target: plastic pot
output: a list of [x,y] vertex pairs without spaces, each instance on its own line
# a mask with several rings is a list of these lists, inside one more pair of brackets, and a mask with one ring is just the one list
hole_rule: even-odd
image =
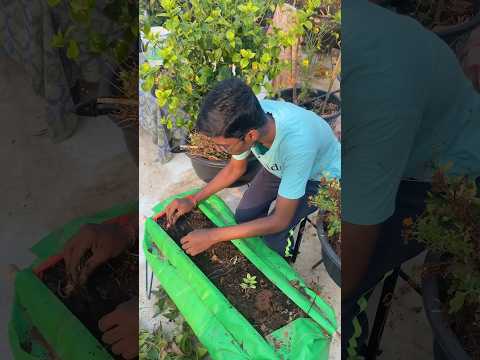
[[323,226],[324,224],[319,216],[316,224],[317,230],[317,234],[320,240],[322,248],[322,256],[323,262],[328,274],[337,285],[341,288],[341,261],[338,255],[336,254],[329,241],[326,233]]
[[[341,100],[336,94],[338,90],[331,93],[329,97],[328,103],[332,103],[337,105],[340,109],[338,111],[330,115],[323,115],[317,114],[330,124],[332,124],[341,114]],[[310,101],[303,102],[298,104],[298,105],[312,111],[312,104],[313,100],[320,98],[325,98],[327,92],[323,90],[317,89],[312,89],[311,92],[312,96]],[[293,102],[293,89],[285,89],[280,92],[280,97],[286,101]],[[300,94],[301,89],[297,87],[297,95]]]
[[[427,317],[434,334],[434,356],[435,360],[472,360],[470,356],[466,353],[456,335],[452,330],[446,320],[444,310],[444,306],[440,300],[439,287],[440,277],[436,274],[422,277],[422,292],[423,302]],[[430,251],[425,258],[425,265],[433,265],[440,262],[441,256]]]
[[[190,159],[194,170],[197,176],[202,180],[206,182],[210,181],[228,164],[228,160],[210,160],[194,156],[192,156],[187,153],[187,155]],[[260,163],[255,156],[248,157],[248,163],[247,172],[236,182],[229,187],[236,187],[244,185],[252,181],[255,176],[261,167]]]

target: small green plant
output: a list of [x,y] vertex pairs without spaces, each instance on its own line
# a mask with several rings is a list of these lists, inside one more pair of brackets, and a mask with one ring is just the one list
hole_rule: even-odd
[[327,226],[327,233],[330,238],[338,237],[340,243],[341,240],[341,189],[340,180],[335,178],[329,178],[325,176],[321,178],[319,190],[315,196],[311,198],[311,203],[318,207],[323,214],[323,219]]
[[480,227],[478,219],[480,219],[480,200],[477,196],[477,188],[474,180],[461,176],[456,177],[446,175],[449,166],[438,169],[433,177],[431,190],[428,195],[426,202],[426,210],[416,219],[406,218],[403,222],[405,240],[415,239],[426,244],[427,248],[437,253],[445,255],[445,265],[442,269],[442,275],[448,280],[449,308],[450,313],[455,313],[467,305],[480,309],[480,259],[478,255],[480,251]]
[[[51,45],[56,48],[61,48],[65,49],[67,58],[74,60],[78,59],[82,51],[98,55],[104,54],[114,59],[118,62],[124,61],[128,57],[132,42],[134,43],[138,36],[138,2],[129,0],[114,0],[106,1],[104,6],[101,9],[96,0],[47,0],[48,4],[53,8],[62,6],[68,10],[70,15],[70,20],[67,28],[60,28],[51,40]],[[122,35],[114,38],[109,33],[96,31],[92,25],[92,18],[95,11],[99,11],[101,15],[106,17],[115,24],[115,32]]]
[[249,289],[256,289],[256,283],[257,285],[256,276],[252,276],[252,275],[248,273],[245,275],[247,276],[242,279],[242,284],[241,282],[240,287],[246,291]]

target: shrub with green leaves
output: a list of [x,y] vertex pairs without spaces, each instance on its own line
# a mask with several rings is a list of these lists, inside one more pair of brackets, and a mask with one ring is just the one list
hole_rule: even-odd
[[427,197],[425,210],[415,221],[411,218],[403,219],[404,235],[407,240],[415,239],[426,244],[427,248],[437,253],[445,255],[445,267],[442,271],[442,275],[448,279],[450,312],[453,313],[459,310],[466,304],[480,308],[480,248],[480,199],[476,197],[477,189],[475,182],[467,177],[449,177],[445,175],[446,167],[435,172],[432,182],[432,188]]
[[[279,0],[262,1],[254,0],[224,0],[218,1],[196,0],[185,2],[174,0],[161,0],[162,13],[157,15],[165,18],[164,27],[170,32],[161,43],[150,33],[149,24],[144,24],[143,29],[146,38],[156,46],[161,46],[160,54],[164,63],[159,66],[152,66],[145,62],[140,69],[140,75],[143,80],[143,91],[150,91],[153,87],[159,106],[168,108],[168,115],[161,120],[170,130],[174,125],[191,130],[195,125],[202,99],[218,82],[237,75],[251,86],[255,93],[259,93],[263,86],[270,95],[274,92],[270,81],[277,76],[285,64],[279,58],[281,50],[293,44],[299,33],[299,29],[288,33],[272,27],[268,33],[262,25],[268,11],[272,12],[283,1]],[[305,11],[300,11],[298,15],[304,27],[312,26]]]
[[[69,10],[70,18],[70,25],[65,29],[58,29],[57,33],[52,37],[51,45],[56,48],[61,48],[65,49],[67,58],[74,60],[78,59],[82,51],[97,55],[105,54],[120,62],[124,61],[128,57],[132,42],[133,44],[138,36],[138,2],[130,0],[105,0],[105,6],[101,7],[97,4],[97,0],[47,0],[49,6],[53,7],[64,6]],[[112,22],[115,24],[115,32],[122,35],[114,38],[109,34],[95,30],[92,25],[92,15],[97,9]]]
[[320,181],[320,185],[318,193],[313,197],[311,199],[311,203],[318,207],[323,216],[323,220],[326,224],[327,228],[327,235],[331,238],[338,237],[339,243],[341,240],[341,187],[339,179],[326,177],[322,177]]

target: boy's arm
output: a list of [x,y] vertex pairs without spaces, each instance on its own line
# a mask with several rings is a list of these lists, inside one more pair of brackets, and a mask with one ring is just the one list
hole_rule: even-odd
[[275,210],[271,215],[233,226],[218,228],[199,230],[194,231],[181,239],[183,249],[189,254],[194,256],[206,250],[215,244],[224,241],[253,237],[277,233],[287,229],[292,221],[298,206],[299,200],[294,200],[283,198],[278,196]]

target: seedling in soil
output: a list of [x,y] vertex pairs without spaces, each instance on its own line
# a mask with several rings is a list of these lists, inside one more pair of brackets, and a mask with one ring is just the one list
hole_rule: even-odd
[[256,283],[257,285],[256,276],[253,276],[248,273],[247,273],[246,277],[244,277],[241,284],[240,283],[241,288],[247,291],[250,289],[256,289]]

